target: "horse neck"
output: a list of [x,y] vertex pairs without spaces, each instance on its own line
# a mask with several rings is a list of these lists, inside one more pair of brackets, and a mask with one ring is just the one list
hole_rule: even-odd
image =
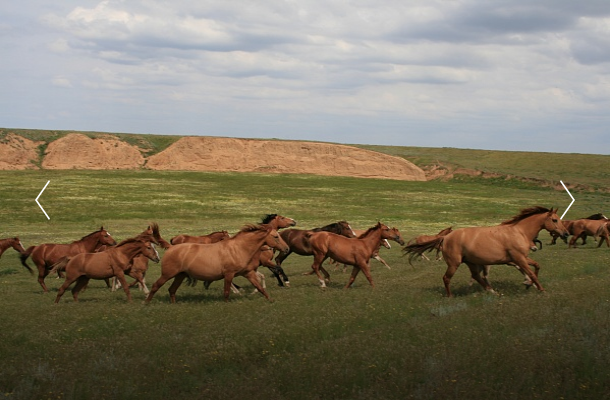
[[105,250],[111,254],[113,259],[119,264],[125,266],[134,258],[141,253],[141,247],[136,243],[130,243],[125,245],[117,247],[113,247],[107,250]]
[[12,242],[10,241],[13,239],[1,239],[0,242],[0,254],[12,246]]
[[81,247],[83,249],[88,253],[94,252],[97,247],[102,244],[100,238],[99,234],[93,234],[72,243],[72,245],[76,245]]
[[[237,235],[230,239],[222,241],[221,242],[226,242],[227,247],[233,245],[235,249],[246,254],[253,254],[261,248],[266,240],[268,232],[266,231],[255,231],[251,232],[245,232]],[[255,238],[251,237],[255,236]]]
[[522,231],[526,236],[532,240],[537,237],[540,231],[544,228],[547,215],[546,213],[540,213],[542,214],[537,214],[519,221],[512,226]]
[[366,231],[362,236],[357,239],[366,244],[368,248],[373,249],[379,249],[381,245],[381,240],[382,233],[380,228],[373,228],[375,229],[370,229]]

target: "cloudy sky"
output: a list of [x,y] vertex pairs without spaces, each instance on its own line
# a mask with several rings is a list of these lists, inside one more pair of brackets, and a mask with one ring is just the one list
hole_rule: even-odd
[[349,143],[610,154],[610,0],[457,0],[347,1],[325,0],[274,1],[110,0],[25,0],[0,3],[0,127],[316,140]]

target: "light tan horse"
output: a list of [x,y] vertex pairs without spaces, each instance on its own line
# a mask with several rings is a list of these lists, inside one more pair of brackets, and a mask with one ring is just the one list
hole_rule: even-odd
[[131,238],[124,241],[115,246],[98,253],[81,253],[71,258],[66,263],[65,259],[53,267],[56,268],[65,263],[66,280],[59,289],[55,302],[57,304],[65,291],[73,282],[77,282],[72,291],[74,301],[78,302],[78,294],[81,289],[85,287],[90,279],[105,279],[116,276],[121,283],[127,297],[127,301],[131,301],[131,296],[128,285],[125,280],[124,271],[130,266],[133,259],[139,255],[143,255],[156,262],[159,262],[159,255],[151,242]]
[[[562,220],[563,224],[570,235],[574,235],[573,229],[575,221],[584,220],[605,220],[607,223],[609,220],[604,214],[600,213],[596,213],[588,217],[577,220]],[[582,245],[586,244],[587,233],[583,231],[579,236],[582,240]],[[552,240],[549,244],[554,246],[558,237],[556,234],[551,234]],[[566,244],[568,243],[566,239],[562,239]]]
[[[400,234],[396,228],[391,229],[387,225],[380,223],[370,228],[359,238],[349,238],[329,232],[322,231],[308,233],[307,237],[313,253],[314,259],[312,266],[319,280],[321,287],[326,287],[326,280],[330,281],[330,276],[326,270],[322,267],[323,262],[328,258],[344,264],[352,265],[353,267],[351,275],[345,288],[349,288],[352,284],[360,271],[364,273],[370,284],[374,288],[374,284],[370,272],[370,260],[375,252],[379,249],[380,243],[383,239],[396,240],[402,240]],[[321,270],[324,275],[324,280],[320,272]]]
[[115,240],[111,236],[109,232],[102,226],[99,230],[87,235],[80,239],[69,244],[54,244],[48,243],[29,247],[20,257],[23,266],[33,273],[32,269],[26,263],[27,258],[31,256],[32,260],[38,269],[38,281],[44,292],[48,292],[44,279],[49,273],[50,268],[66,257],[71,257],[81,253],[91,253],[104,244],[112,246],[116,244]]
[[194,236],[183,234],[173,237],[170,241],[171,245],[176,245],[185,243],[189,243],[208,244],[213,243],[230,238],[230,236],[226,230],[218,231],[206,235],[198,236]]
[[224,300],[228,301],[232,281],[235,276],[244,276],[269,300],[269,296],[259,283],[256,273],[259,263],[258,256],[262,246],[267,245],[282,251],[287,251],[288,247],[276,230],[268,226],[260,225],[248,225],[230,239],[211,244],[185,244],[174,246],[167,250],[163,258],[161,268],[161,276],[153,285],[145,303],[150,302],[157,291],[170,279],[174,278],[173,282],[169,289],[170,301],[175,304],[176,298],[176,291],[187,276],[193,279],[207,281],[214,281],[224,279]]
[[557,210],[537,206],[521,210],[520,214],[496,226],[486,227],[475,227],[458,229],[446,235],[424,243],[407,245],[402,249],[406,254],[410,254],[409,261],[425,252],[441,246],[443,257],[447,265],[447,269],[443,279],[447,295],[451,298],[450,281],[460,264],[466,263],[471,271],[471,275],[485,290],[495,293],[490,284],[483,279],[481,273],[487,265],[496,265],[512,263],[519,267],[533,282],[540,291],[544,290],[537,277],[530,269],[528,263],[528,254],[535,238],[542,229],[557,233],[561,236],[567,237],[568,233],[557,214]]
[[7,249],[12,247],[13,249],[21,254],[25,253],[26,251],[19,238],[16,237],[12,238],[0,239],[0,258],[2,255]]

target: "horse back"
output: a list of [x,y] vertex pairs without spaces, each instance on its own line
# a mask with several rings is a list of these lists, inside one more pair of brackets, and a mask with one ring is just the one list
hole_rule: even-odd
[[474,227],[457,229],[446,235],[442,244],[442,250],[445,260],[450,260],[462,262],[469,262],[477,264],[503,264],[512,260],[511,254],[521,253],[527,255],[529,251],[529,241],[524,235],[508,226],[494,226],[490,227]]
[[114,275],[111,258],[108,252],[102,252],[100,253],[80,253],[70,258],[70,259],[65,267],[65,271],[68,277],[79,276],[85,275],[92,279],[103,279],[112,277]]

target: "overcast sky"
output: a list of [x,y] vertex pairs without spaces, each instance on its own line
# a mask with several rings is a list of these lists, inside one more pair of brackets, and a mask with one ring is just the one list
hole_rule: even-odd
[[277,1],[107,0],[27,0],[0,2],[0,127],[316,140],[349,143],[610,154],[610,0],[408,1],[351,1],[319,0]]

